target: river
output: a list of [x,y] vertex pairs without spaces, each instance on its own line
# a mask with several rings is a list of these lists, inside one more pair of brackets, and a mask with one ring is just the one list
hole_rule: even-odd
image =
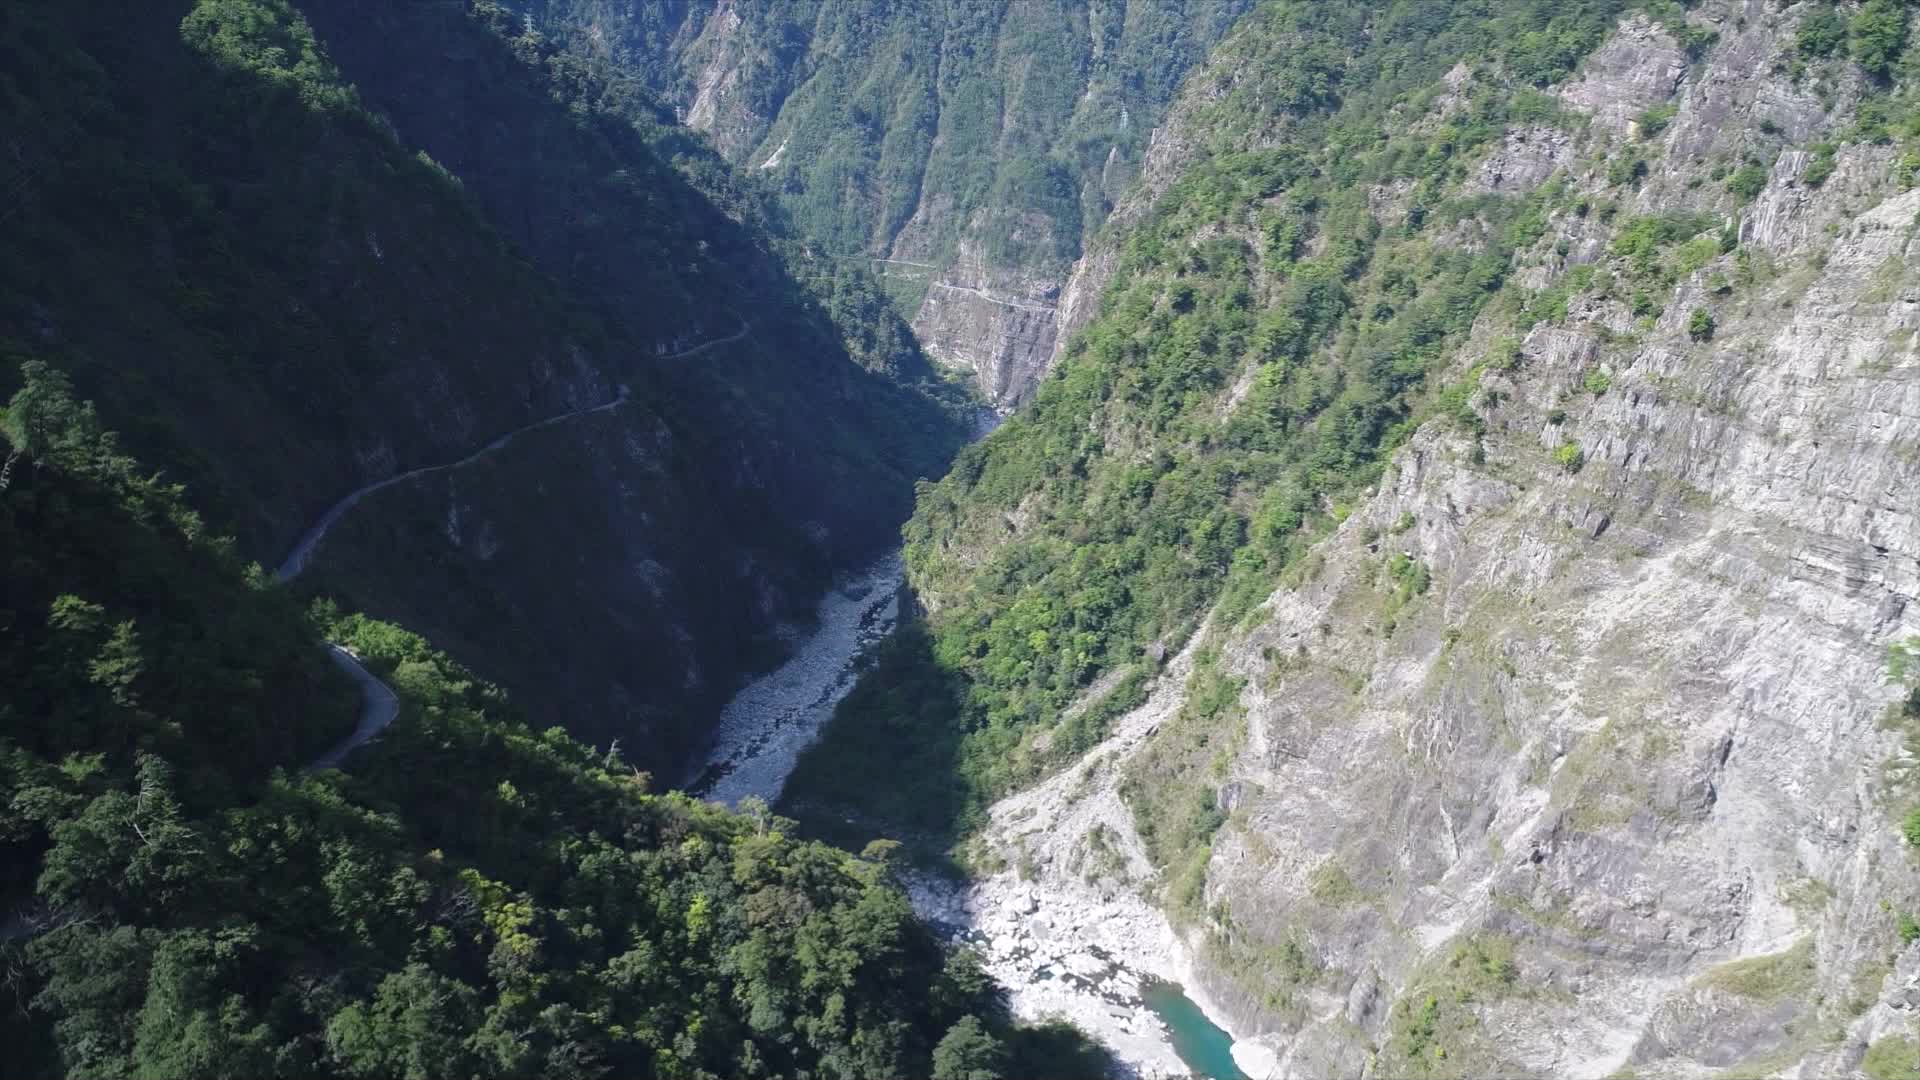
[[[783,665],[742,688],[724,709],[706,760],[687,777],[683,786],[689,794],[734,806],[749,795],[775,802],[804,749],[810,745],[857,680],[865,652],[892,632],[897,623],[905,570],[901,550],[894,549],[860,571],[841,578],[820,600],[815,627]],[[1002,419],[992,408],[980,407],[972,415],[970,441],[977,442],[992,433]]]
[[750,795],[774,803],[800,756],[856,682],[864,653],[891,632],[897,622],[904,571],[901,553],[897,549],[830,588],[819,604],[816,626],[782,666],[744,687],[724,708],[707,761],[688,778],[685,787],[690,794],[734,806]]
[[[1015,1012],[1027,1017],[1063,1014],[1111,1047],[1131,1074],[1142,1077],[1188,1074],[1222,1080],[1247,1080],[1230,1053],[1233,1042],[1177,985],[1152,974],[1162,966],[1138,961],[1173,948],[1163,917],[1136,899],[1109,917],[1092,915],[1076,900],[1038,883],[1025,886],[1009,911],[1002,882],[983,883],[975,892],[946,882],[921,881],[911,891],[921,913],[951,937],[980,949],[990,971],[1010,989]],[[697,796],[733,805],[750,796],[776,802],[791,770],[860,676],[862,656],[897,625],[903,577],[902,557],[896,550],[837,582],[820,601],[816,625],[785,664],[744,687],[724,709],[707,761],[687,778],[686,789]]]
[[1158,1017],[1167,1030],[1176,1054],[1195,1075],[1217,1080],[1249,1080],[1232,1055],[1233,1037],[1213,1023],[1176,983],[1152,982],[1141,986],[1143,1004]]
[[[1126,909],[1133,918],[1093,919],[1101,933],[1074,917],[1086,913],[1065,895],[1044,895],[1045,885],[1024,886],[1013,919],[1002,919],[1005,897],[989,882],[973,890],[924,880],[910,890],[922,915],[952,938],[979,947],[991,972],[1011,990],[1015,1012],[1030,1018],[1063,1013],[1112,1048],[1131,1076],[1187,1075],[1224,1080],[1248,1080],[1230,1053],[1234,1043],[1177,985],[1151,974],[1164,963],[1139,963],[1148,953],[1161,961],[1172,943],[1162,915],[1134,897]],[[897,626],[904,576],[902,554],[896,550],[838,581],[820,601],[815,626],[783,665],[742,688],[723,710],[707,760],[685,779],[689,794],[734,806],[749,796],[775,803],[803,751],[812,743],[863,671],[862,657]],[[1049,942],[1033,939],[1035,927],[1051,927],[1063,915]],[[983,437],[994,425],[991,417],[980,422],[975,437]]]

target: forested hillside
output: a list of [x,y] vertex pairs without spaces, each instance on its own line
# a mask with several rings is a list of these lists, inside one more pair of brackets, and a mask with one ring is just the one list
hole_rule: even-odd
[[[0,1029],[29,1075],[1064,1077],[1196,1070],[1253,1076],[1726,1078],[1920,1075],[1920,513],[1920,38],[1907,0],[449,0],[23,0],[0,7],[0,955]],[[735,699],[701,782],[746,798],[735,811],[663,790],[702,749],[722,702],[788,654],[795,660]],[[988,401],[1005,422],[963,450]]]
[[[833,1076],[1090,1074],[1101,1067],[1065,1030],[1011,1028],[988,981],[962,955],[946,955],[894,885],[884,845],[861,858],[790,838],[790,825],[754,807],[739,815],[650,790],[649,776],[554,729],[532,730],[503,694],[404,630],[317,602],[308,613],[206,528],[178,488],[156,480],[124,452],[59,373],[34,362],[0,418],[0,553],[0,677],[0,1003],[14,1076]],[[327,637],[351,647],[400,693],[401,719],[343,773],[301,767],[353,721],[354,695],[321,659]]]
[[215,0],[73,5],[32,0],[0,11],[0,115],[5,116],[8,203],[0,224],[0,390],[17,387],[19,361],[36,357],[66,371],[141,458],[188,485],[199,508],[250,557],[273,566],[337,498],[388,475],[465,458],[506,432],[629,396],[621,407],[530,436],[472,466],[389,488],[357,505],[316,548],[313,579],[363,608],[407,622],[513,689],[534,715],[601,741],[620,735],[638,761],[678,767],[739,678],[772,661],[832,575],[885,549],[908,510],[913,478],[936,475],[967,429],[963,398],[935,377],[903,324],[857,267],[807,262],[774,213],[713,154],[661,115],[634,83],[558,55],[491,4],[374,6],[319,0],[305,7],[321,34],[286,0]]
[[[1174,979],[1234,1036],[1234,1057],[1250,1076],[1912,1076],[1920,1037],[1908,999],[1920,963],[1911,656],[1920,536],[1911,501],[1920,461],[1914,341],[1920,63],[1910,5],[1898,2],[1271,3],[1245,16],[1171,105],[1119,230],[1082,265],[1100,307],[1033,401],[922,493],[908,532],[908,575],[926,612],[892,642],[787,790],[788,807],[850,842],[886,830],[956,851],[975,877],[961,895],[993,973],[1123,1040],[1096,1000],[1038,977],[1097,945],[1120,975]],[[1048,931],[1056,923],[1087,928],[1069,947]]]
[[527,0],[506,5],[576,55],[600,59],[630,71],[671,102],[729,158],[766,179],[799,230],[818,241],[821,256],[878,269],[933,355],[975,375],[983,391],[1004,405],[1027,398],[1054,353],[1054,306],[1070,266],[1134,177],[1149,137],[1182,78],[1250,5],[1249,0],[1149,0],[1109,4],[1072,0],[893,3],[882,0],[748,0],[736,3],[611,4],[596,0]]
[[[891,649],[888,662],[909,670],[875,682],[931,688],[938,724],[914,729],[889,722],[900,700],[855,707],[796,785],[804,798],[854,806],[894,799],[879,821],[911,806],[915,824],[942,832],[1005,792],[1089,750],[1217,601],[1228,624],[1246,614],[1379,477],[1391,452],[1428,418],[1472,425],[1468,385],[1445,393],[1431,380],[1487,305],[1551,304],[1506,288],[1515,252],[1540,238],[1554,186],[1462,196],[1453,191],[1480,152],[1510,131],[1577,124],[1541,87],[1567,76],[1610,27],[1622,4],[1596,0],[1582,5],[1364,5],[1267,4],[1248,17],[1197,76],[1177,119],[1190,154],[1148,216],[1125,234],[1098,316],[1027,408],[959,458],[949,476],[922,491],[907,533],[911,580],[930,612],[916,646]],[[957,785],[950,798],[926,799],[922,787],[830,781],[847,756],[871,763],[878,782],[901,754],[928,754]],[[1397,229],[1382,226],[1373,199],[1406,207]],[[1484,76],[1438,81],[1461,62],[1481,62]],[[1399,570],[1410,596],[1424,590],[1419,566]],[[1091,685],[1108,688],[1090,707],[1066,708]],[[1513,363],[1516,345],[1504,344],[1495,363]]]

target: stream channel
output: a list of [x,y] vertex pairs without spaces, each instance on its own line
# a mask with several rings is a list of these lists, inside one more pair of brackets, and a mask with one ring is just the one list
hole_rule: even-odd
[[[787,663],[745,686],[724,708],[707,760],[686,779],[685,788],[691,795],[733,805],[750,796],[775,803],[802,752],[810,745],[859,677],[865,653],[892,632],[899,619],[904,580],[902,553],[896,549],[859,572],[844,576],[821,600],[815,628],[801,641]],[[1248,1080],[1229,1054],[1234,1038],[1216,1025],[1172,982],[1142,984],[1139,1004],[1156,1015],[1175,1054],[1193,1075],[1218,1080]],[[962,939],[978,931],[942,924],[944,929]],[[1038,966],[1030,978],[1051,978],[1053,973]]]

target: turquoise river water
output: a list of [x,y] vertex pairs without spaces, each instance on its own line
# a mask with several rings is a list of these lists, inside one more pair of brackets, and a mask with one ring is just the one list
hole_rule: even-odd
[[1145,1005],[1167,1025],[1175,1052],[1196,1075],[1218,1080],[1249,1080],[1231,1057],[1232,1036],[1211,1022],[1185,994],[1178,984],[1163,982],[1143,984],[1142,997]]

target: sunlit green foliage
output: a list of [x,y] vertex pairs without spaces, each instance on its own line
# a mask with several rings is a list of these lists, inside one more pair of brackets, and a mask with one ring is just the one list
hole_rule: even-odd
[[1847,41],[1847,23],[1831,6],[1821,5],[1814,7],[1803,16],[1796,34],[1796,49],[1803,57],[1822,58],[1832,55]]
[[1851,55],[1856,62],[1871,75],[1881,78],[1887,77],[1906,45],[1907,35],[1908,3],[1904,0],[1866,0],[1848,23],[1848,36]]
[[606,0],[551,0],[538,23],[544,32],[607,53],[660,93],[684,106],[700,95],[697,80],[707,61],[698,33],[714,9],[735,19],[726,32],[744,75],[721,108],[723,135],[735,157],[755,163],[799,229],[837,253],[887,253],[902,238],[912,247],[905,259],[945,262],[965,240],[996,264],[1062,273],[1132,178],[1153,129],[1183,76],[1254,0],[1136,0],[1126,3],[1044,0],[983,4],[957,0],[836,0],[828,4],[760,3],[732,7],[611,4]]
[[1875,1040],[1869,1045],[1860,1067],[1871,1080],[1920,1080],[1920,1040],[1898,1035],[1887,1035]]
[[[1014,1029],[988,980],[966,954],[947,955],[895,886],[881,850],[871,860],[791,838],[792,825],[751,804],[738,813],[651,791],[619,754],[523,724],[503,694],[405,630],[317,603],[304,617],[286,594],[203,533],[178,490],[151,478],[124,456],[55,371],[34,363],[0,420],[0,451],[16,461],[0,503],[0,676],[0,913],[29,912],[0,942],[9,1007],[0,1020],[20,1075],[144,1076],[795,1076],[1027,1075],[1068,1061],[1101,1073],[1099,1054],[1051,1029]],[[323,634],[349,646],[401,696],[401,717],[342,772],[299,768],[353,725],[359,698],[323,660]]]
[[1821,142],[1812,147],[1813,157],[1804,170],[1801,179],[1810,187],[1820,187],[1836,168],[1837,147],[1831,142]]
[[1727,189],[1731,192],[1742,202],[1750,201],[1763,190],[1767,181],[1768,169],[1757,162],[1749,161],[1744,163],[1727,178]]
[[1175,916],[1192,920],[1202,907],[1206,865],[1211,855],[1211,840],[1228,819],[1219,785],[1226,765],[1239,748],[1244,732],[1244,710],[1238,701],[1244,682],[1219,670],[1219,655],[1210,649],[1197,657],[1183,706],[1142,753],[1129,763],[1118,792],[1132,811],[1148,856],[1165,876],[1164,898]]
[[[1149,671],[1188,637],[1210,606],[1227,622],[1247,615],[1430,413],[1470,423],[1472,386],[1450,397],[1427,381],[1506,282],[1514,254],[1542,237],[1555,186],[1526,197],[1451,197],[1479,152],[1516,123],[1568,123],[1531,85],[1564,76],[1609,27],[1622,4],[1340,5],[1270,2],[1246,18],[1193,81],[1195,153],[1165,196],[1126,235],[1101,311],[1027,409],[959,458],[947,479],[922,489],[907,535],[910,578],[935,601],[914,655],[888,655],[877,680],[900,668],[937,690],[937,705],[894,702],[917,719],[888,718],[857,693],[789,785],[789,797],[837,820],[898,806],[891,775],[840,768],[841,763],[916,759],[912,788],[962,829],[985,800],[1059,763],[1056,740],[1079,743],[1099,728],[1077,727],[1066,707],[1100,676],[1120,668]],[[1453,111],[1434,114],[1439,76],[1463,58],[1489,74],[1458,93]],[[1385,225],[1366,194],[1404,181],[1406,213]]]

